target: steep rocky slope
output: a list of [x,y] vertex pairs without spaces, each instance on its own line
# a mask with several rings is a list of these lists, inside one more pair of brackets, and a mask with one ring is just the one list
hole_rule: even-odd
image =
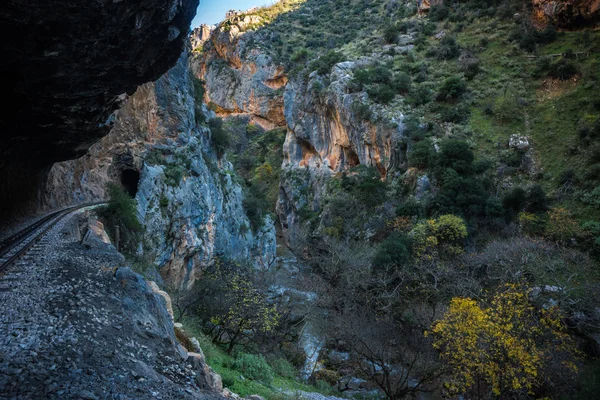
[[[388,112],[377,110],[383,117],[379,122],[369,121],[358,115],[354,106],[365,98],[366,93],[348,93],[347,88],[355,69],[365,68],[377,55],[352,62],[339,63],[326,76],[313,73],[309,76],[296,73],[290,78],[285,66],[275,61],[273,55],[259,43],[272,41],[274,36],[254,29],[269,22],[263,15],[239,13],[233,15],[213,30],[208,41],[195,41],[202,45],[194,62],[196,73],[205,82],[206,90],[205,100],[212,105],[219,115],[226,116],[233,113],[250,115],[252,120],[268,129],[285,124],[288,130],[285,143],[280,198],[277,207],[280,219],[285,229],[296,227],[297,213],[300,209],[318,209],[322,198],[326,191],[325,180],[358,165],[374,166],[384,178],[405,163],[405,149],[400,148],[403,129],[403,112]],[[412,39],[407,37],[397,51],[404,52],[411,48]],[[328,91],[318,90],[328,85]]]
[[58,0],[50,3],[43,1],[6,1],[0,9],[0,30],[4,52],[0,65],[1,84],[7,101],[0,114],[0,132],[4,141],[0,155],[0,218],[10,217],[15,210],[29,207],[50,166],[55,162],[84,155],[89,146],[108,133],[112,121],[110,115],[119,105],[119,96],[123,93],[132,93],[140,84],[156,79],[175,63],[187,38],[187,32],[199,0],[107,1],[103,0],[85,1]]
[[0,351],[0,398],[63,399],[148,399],[153,398],[174,399],[224,399],[220,378],[211,371],[200,354],[190,353],[177,342],[174,331],[173,317],[162,294],[156,293],[144,279],[124,266],[124,259],[109,243],[100,224],[91,222],[96,228],[81,241],[89,220],[89,214],[80,210],[59,222],[24,260],[4,271],[0,281],[2,305]]
[[243,193],[230,174],[233,166],[224,158],[219,159],[211,145],[211,132],[206,126],[197,122],[210,115],[210,111],[196,104],[193,81],[188,68],[188,55],[185,51],[177,65],[156,82],[143,85],[127,100],[125,105],[117,114],[114,127],[108,135],[90,149],[89,154],[79,159],[56,164],[50,172],[46,204],[52,208],[64,205],[106,198],[106,184],[111,181],[122,185],[137,197],[140,221],[144,226],[144,234],[138,253],[158,268],[168,284],[174,288],[191,287],[202,266],[210,263],[217,254],[236,260],[248,261],[260,269],[273,263],[275,248],[274,226],[269,220],[259,231],[253,231],[242,207]]
[[[267,130],[284,124],[282,91],[288,80],[282,66],[277,65],[269,55],[253,47],[253,36],[244,34],[248,27],[259,22],[261,17],[253,16],[238,17],[233,15],[227,27],[221,26],[211,32],[207,39],[191,39],[201,51],[194,66],[197,74],[205,81],[206,89],[205,102],[215,105],[218,115],[223,116],[234,114],[246,114],[251,116],[253,120]],[[195,32],[191,35],[194,38],[205,31]]]

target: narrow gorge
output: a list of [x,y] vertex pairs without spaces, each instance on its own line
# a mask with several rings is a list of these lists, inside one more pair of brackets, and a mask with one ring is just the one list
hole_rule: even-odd
[[312,400],[365,399],[595,399],[600,384],[600,2],[594,0],[280,0],[243,10],[231,10],[215,25],[192,23],[199,1],[94,1],[83,4],[13,0],[0,7],[5,56],[0,68],[7,106],[1,111],[0,214],[0,399],[183,399]]

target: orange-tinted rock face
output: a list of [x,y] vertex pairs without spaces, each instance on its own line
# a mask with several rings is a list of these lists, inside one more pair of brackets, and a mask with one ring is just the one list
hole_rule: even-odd
[[248,114],[254,121],[258,121],[261,126],[275,127],[284,125],[282,90],[288,82],[288,78],[283,67],[274,63],[270,56],[257,49],[249,48],[249,42],[254,32],[246,30],[251,26],[261,22],[260,16],[243,16],[236,15],[217,26],[203,46],[201,54],[197,59],[194,68],[199,78],[205,81],[206,93],[205,100],[213,104],[218,116],[225,116],[235,114]]
[[587,26],[597,26],[600,22],[600,0],[532,0],[534,17],[538,21],[542,23],[551,23],[563,28],[575,29]]
[[[79,159],[55,164],[50,173],[46,203],[52,208],[75,203],[106,199],[105,189],[108,182],[120,183],[136,197],[140,222],[145,226],[145,232],[137,252],[142,254],[158,268],[163,280],[173,288],[190,288],[203,269],[212,262],[216,254],[224,254],[227,258],[249,261],[259,268],[271,264],[275,251],[275,235],[273,223],[269,219],[259,231],[247,229],[250,225],[243,207],[243,194],[239,185],[228,176],[223,178],[215,165],[227,170],[234,168],[224,158],[219,160],[211,148],[209,129],[198,122],[195,113],[200,112],[208,114],[206,107],[198,108],[194,98],[194,87],[190,77],[186,54],[173,69],[155,82],[143,85],[128,99],[118,113],[112,131],[90,149],[89,154]],[[176,165],[184,171],[179,181],[167,179],[168,165]],[[129,181],[130,172],[134,177],[133,182]]]

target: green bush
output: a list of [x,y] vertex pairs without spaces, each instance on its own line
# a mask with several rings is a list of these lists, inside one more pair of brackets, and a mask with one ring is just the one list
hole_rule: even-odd
[[315,69],[317,72],[317,74],[322,75],[329,74],[333,66],[338,63],[343,61],[345,57],[341,52],[331,50],[323,55],[318,59],[314,61],[310,64],[310,69],[314,71]]
[[414,167],[421,168],[426,168],[430,165],[430,161],[434,154],[433,145],[430,140],[423,140],[418,142],[413,145],[411,150],[408,155],[409,164]]
[[119,185],[112,183],[107,183],[107,190],[109,198],[109,203],[102,212],[106,216],[122,223],[129,229],[135,231],[140,231],[142,228],[137,216],[137,203],[135,199],[129,196],[129,194]]
[[443,142],[440,147],[440,152],[438,158],[438,163],[441,167],[453,169],[460,174],[470,174],[472,171],[472,164],[474,160],[474,155],[469,146],[466,142],[462,141],[449,139]]
[[438,92],[437,99],[441,101],[449,99],[455,100],[462,96],[466,92],[467,88],[466,84],[460,76],[455,75],[445,79],[443,83]]
[[434,56],[440,60],[448,60],[457,58],[460,54],[461,49],[457,42],[455,38],[451,36],[444,36],[438,45],[433,51],[430,55]]
[[374,271],[377,272],[382,272],[389,269],[389,267],[402,265],[408,261],[410,257],[410,241],[407,237],[397,233],[393,233],[381,243],[377,250],[377,252],[373,261]]
[[169,186],[175,187],[179,185],[184,175],[184,170],[182,166],[173,164],[167,164],[164,169],[165,178],[165,183]]
[[256,231],[262,227],[264,223],[264,219],[271,207],[265,196],[265,186],[258,184],[253,184],[246,190],[244,199],[243,200],[243,208],[253,230]]
[[369,106],[366,104],[359,101],[356,101],[352,103],[352,110],[356,116],[357,117],[361,120],[366,121],[370,121],[372,117],[372,113]]
[[396,43],[396,42],[398,35],[398,29],[393,23],[389,22],[384,26],[383,31],[383,38],[386,43],[391,44]]
[[290,362],[284,358],[276,358],[271,364],[273,370],[276,374],[286,378],[289,378],[293,379],[297,377],[298,372],[294,366]]
[[353,194],[360,202],[368,207],[374,207],[382,203],[385,199],[386,184],[382,180],[377,168],[360,165],[351,169],[351,175],[343,174],[341,181],[341,185],[343,189]]
[[533,213],[539,213],[547,211],[548,207],[548,199],[544,190],[541,185],[535,185],[530,188],[527,194],[526,203],[526,211]]
[[391,68],[378,64],[373,66],[355,71],[354,76],[349,85],[349,90],[353,92],[365,90],[372,99],[378,103],[385,104],[389,103],[397,93],[405,94],[410,90],[411,84],[410,76],[402,72],[395,74],[392,73]]
[[245,378],[260,382],[266,384],[270,384],[274,378],[272,369],[271,368],[263,356],[251,354],[243,353],[234,361],[234,368],[242,373]]
[[523,110],[516,97],[512,95],[505,95],[496,99],[493,109],[493,112],[495,116],[499,121],[504,122],[519,121],[523,119]]
[[399,216],[408,217],[412,217],[414,216],[419,217],[423,216],[424,212],[424,207],[416,199],[410,199],[398,205],[396,209],[396,214]]
[[290,61],[294,63],[300,63],[305,62],[309,59],[310,55],[310,52],[305,48],[301,48],[297,50],[296,50],[290,58]]
[[520,29],[515,31],[510,37],[511,40],[515,40],[521,48],[532,53],[536,49],[539,44],[545,44],[550,43],[556,39],[557,35],[556,29],[553,26],[549,25],[543,30],[538,30],[528,21],[521,25]]
[[502,202],[503,208],[507,211],[507,216],[511,219],[515,217],[524,207],[526,203],[526,193],[521,187],[517,187],[503,197]]
[[210,120],[208,124],[211,131],[211,136],[212,144],[219,158],[223,156],[231,144],[231,140],[230,136],[227,131],[223,127],[223,120],[217,117]]
[[427,104],[431,101],[433,96],[433,92],[428,86],[424,85],[415,85],[412,91],[411,96],[412,103],[414,106],[418,106]]
[[567,59],[563,58],[551,64],[548,72],[549,76],[562,80],[567,80],[575,75],[579,72],[577,66],[571,61]]
[[396,94],[396,92],[390,86],[384,85],[376,85],[367,89],[368,94],[376,103],[386,104],[393,100]]

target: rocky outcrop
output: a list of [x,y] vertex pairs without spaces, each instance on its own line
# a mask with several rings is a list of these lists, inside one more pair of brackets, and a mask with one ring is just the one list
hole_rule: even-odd
[[106,182],[120,183],[136,195],[140,220],[146,229],[138,253],[157,265],[165,282],[174,288],[189,288],[205,266],[218,255],[244,262],[248,261],[258,268],[265,267],[273,262],[275,250],[275,235],[273,222],[268,220],[260,230],[253,232],[244,210],[242,189],[231,177],[232,165],[225,159],[219,159],[211,147],[210,130],[198,122],[207,116],[197,117],[196,113],[210,114],[208,110],[195,104],[193,84],[186,52],[174,67],[156,82],[142,85],[118,113],[111,133],[92,147],[89,154],[79,159],[55,165],[50,174],[51,189],[46,195],[46,203],[53,207],[105,198]]
[[51,2],[38,0],[26,1],[18,0],[4,3],[0,10],[0,31],[3,53],[0,63],[0,84],[6,101],[0,112],[0,134],[4,140],[0,152],[0,218],[12,213],[17,206],[24,207],[30,204],[49,168],[54,162],[82,156],[93,143],[108,133],[112,121],[111,114],[118,106],[121,93],[133,93],[138,85],[158,78],[175,63],[183,47],[190,24],[199,0],[144,0],[116,1],[96,0],[83,1],[57,0]]
[[203,46],[209,39],[211,34],[215,28],[214,26],[205,24],[201,24],[200,27],[195,28],[190,35],[190,41],[191,47],[193,51],[201,51]]
[[256,33],[247,29],[261,22],[261,18],[255,15],[237,14],[219,25],[212,33],[209,40],[204,44],[203,53],[195,67],[196,73],[206,84],[205,102],[214,104],[218,115],[245,114],[252,116],[252,121],[267,129],[285,125],[282,94],[288,79],[283,67],[276,64],[271,57],[259,49],[253,47]]
[[[405,155],[399,147],[402,138],[403,126],[403,115],[399,113],[384,117],[393,124],[374,123],[363,119],[355,111],[355,104],[366,103],[365,93],[348,93],[347,87],[355,69],[363,67],[370,60],[362,60],[355,62],[343,62],[334,66],[328,80],[331,84],[324,90],[316,90],[325,86],[325,77],[312,73],[307,80],[297,79],[288,84],[284,95],[285,113],[288,129],[284,150],[283,170],[278,208],[279,216],[285,229],[295,225],[298,211],[307,207],[306,211],[315,211],[319,209],[322,197],[325,193],[325,182],[327,178],[359,165],[376,167],[383,179],[404,163]],[[384,111],[373,106],[372,112],[381,113]]]
[[[267,51],[255,45],[258,39],[266,33],[250,30],[262,21],[259,16],[245,13],[233,15],[218,26],[204,45],[202,55],[198,60],[196,70],[198,76],[206,82],[206,101],[211,103],[218,114],[224,116],[241,113],[252,116],[253,120],[268,129],[280,125],[286,125],[288,129],[284,150],[284,159],[279,202],[277,206],[279,217],[285,229],[296,226],[298,210],[317,210],[325,191],[325,182],[330,177],[360,164],[376,167],[383,178],[404,162],[404,154],[398,147],[403,131],[403,114],[383,115],[382,121],[393,121],[389,124],[368,122],[355,113],[355,105],[366,102],[366,93],[348,93],[347,86],[356,68],[360,68],[370,63],[370,59],[340,63],[334,67],[330,76],[326,77],[313,73],[307,78],[300,76],[290,80],[282,66],[277,65]],[[374,115],[385,113],[382,108],[374,107]]]
[[600,0],[532,0],[534,16],[537,20],[543,23],[550,23],[563,28],[580,28],[586,26],[597,26],[600,22]]

